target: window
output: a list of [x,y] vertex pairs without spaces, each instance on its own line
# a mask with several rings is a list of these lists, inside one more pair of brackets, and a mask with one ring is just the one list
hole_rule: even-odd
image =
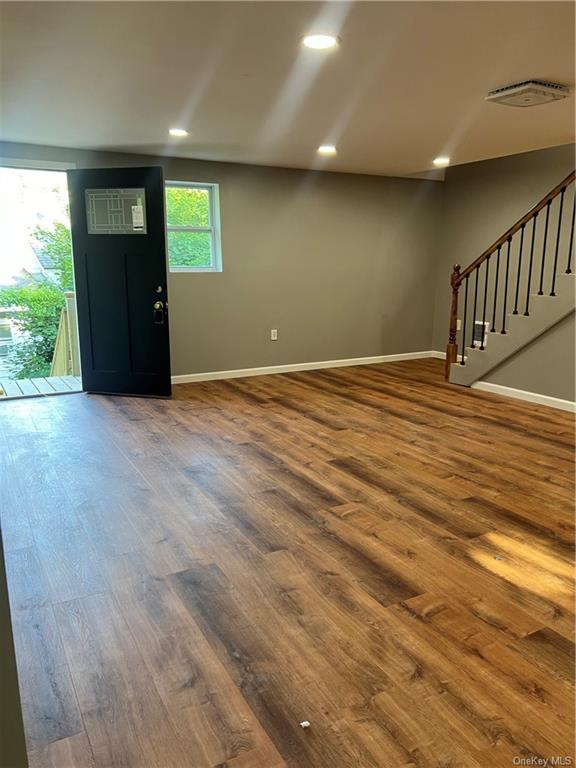
[[221,272],[221,259],[218,184],[200,184],[184,182],[166,182],[166,205],[168,260],[170,272]]

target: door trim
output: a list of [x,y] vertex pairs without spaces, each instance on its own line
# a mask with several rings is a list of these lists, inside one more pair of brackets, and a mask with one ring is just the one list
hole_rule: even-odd
[[40,160],[24,159],[0,157],[0,167],[27,170],[67,171],[76,169],[78,165],[74,162],[66,162],[46,160]]

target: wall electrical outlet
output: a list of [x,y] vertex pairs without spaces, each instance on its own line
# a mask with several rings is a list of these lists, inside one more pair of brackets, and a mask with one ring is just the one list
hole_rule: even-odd
[[460,331],[461,329],[461,321],[459,317],[457,320],[457,331]]
[[277,340],[278,340],[278,330],[276,329],[271,329],[270,334],[270,339],[274,341]]

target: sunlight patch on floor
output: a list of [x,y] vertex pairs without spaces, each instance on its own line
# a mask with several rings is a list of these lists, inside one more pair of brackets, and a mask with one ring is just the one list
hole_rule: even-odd
[[521,589],[526,590],[566,608],[571,609],[573,603],[572,584],[572,570],[570,565],[552,557],[534,546],[523,543],[499,533],[485,534],[483,546],[470,548],[470,556],[480,565],[487,570]]
[[539,568],[543,568],[550,571],[560,577],[571,579],[574,573],[574,566],[569,562],[561,559],[557,556],[551,555],[549,551],[538,547],[532,543],[529,545],[524,542],[518,540],[497,532],[492,532],[485,535],[484,539],[492,545],[512,557],[521,559]]

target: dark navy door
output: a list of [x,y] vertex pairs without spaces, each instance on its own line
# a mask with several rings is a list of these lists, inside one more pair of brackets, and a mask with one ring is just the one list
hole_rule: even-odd
[[160,167],[73,170],[68,172],[71,223],[83,389],[88,392],[151,396],[169,396],[171,392],[163,173]]

